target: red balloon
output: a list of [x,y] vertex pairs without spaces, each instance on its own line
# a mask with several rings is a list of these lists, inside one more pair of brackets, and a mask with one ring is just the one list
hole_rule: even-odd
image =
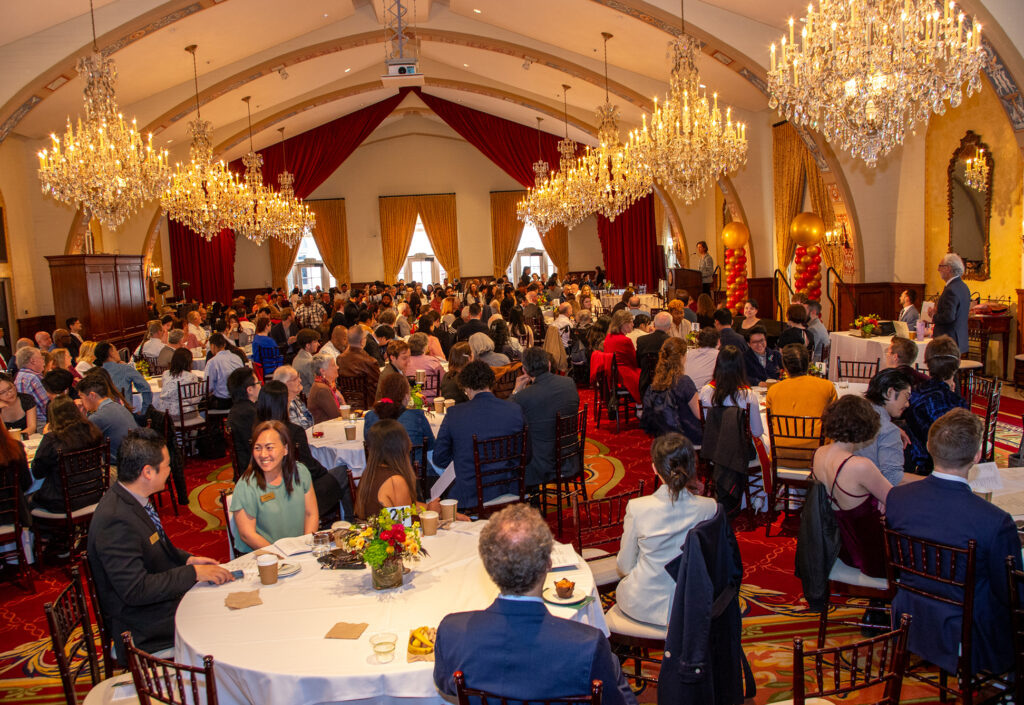
[[816,264],[820,264],[822,261],[822,256],[817,254],[813,256],[812,261]]

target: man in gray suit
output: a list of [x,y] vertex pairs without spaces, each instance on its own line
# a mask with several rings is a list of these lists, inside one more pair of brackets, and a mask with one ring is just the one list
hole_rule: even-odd
[[578,413],[579,397],[575,383],[570,377],[551,374],[548,353],[538,347],[532,347],[523,352],[523,374],[518,378],[515,392],[510,399],[522,408],[529,430],[529,440],[532,450],[532,455],[526,467],[526,487],[533,487],[554,480],[554,468],[557,415],[565,417]]
[[907,324],[908,328],[913,329],[916,327],[919,317],[919,312],[916,306],[917,295],[916,291],[908,289],[903,291],[900,295],[901,310],[899,315],[898,320]]
[[961,278],[965,270],[963,261],[956,253],[947,253],[940,262],[937,269],[946,284],[938,300],[932,317],[934,324],[933,336],[949,335],[956,342],[962,355],[968,352],[969,347],[968,336],[968,320],[970,308],[970,290]]

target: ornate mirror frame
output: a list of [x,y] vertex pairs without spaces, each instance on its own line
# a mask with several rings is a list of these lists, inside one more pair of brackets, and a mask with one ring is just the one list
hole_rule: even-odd
[[965,267],[963,279],[986,280],[990,279],[990,226],[992,202],[992,190],[994,167],[994,159],[988,145],[982,142],[980,136],[972,131],[968,130],[950,160],[947,170],[947,215],[949,226],[948,252],[955,251],[953,240],[953,219],[954,215],[953,200],[954,176],[959,162],[964,162],[975,155],[979,148],[984,150],[984,158],[989,168],[984,198],[983,232],[984,238],[984,257],[983,261],[964,259]]

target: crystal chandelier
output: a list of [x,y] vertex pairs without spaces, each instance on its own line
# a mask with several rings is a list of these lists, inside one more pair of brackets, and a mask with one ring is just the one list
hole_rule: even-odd
[[989,167],[984,148],[978,147],[973,157],[965,160],[965,182],[967,186],[979,192],[983,193],[988,190],[989,171]]
[[153,150],[151,133],[143,139],[133,118],[129,125],[119,111],[115,94],[116,70],[113,60],[103,55],[97,45],[92,0],[90,0],[93,38],[92,55],[78,59],[77,70],[85,82],[84,95],[85,121],[80,116],[73,127],[69,117],[63,140],[51,133],[52,146],[39,152],[39,176],[43,192],[69,205],[78,205],[91,217],[95,217],[107,228],[117,228],[144,203],[157,198],[166,186],[170,177],[166,150]]
[[305,203],[295,197],[294,188],[294,177],[287,169],[287,158],[286,145],[284,141],[284,127],[280,128],[284,170],[278,177],[280,189],[279,193],[286,206],[286,217],[283,227],[279,229],[276,236],[290,247],[296,246],[304,235],[311,232],[316,223],[315,215]]
[[181,223],[209,241],[224,229],[234,229],[245,219],[250,208],[251,196],[247,188],[222,160],[214,161],[212,145],[210,139],[210,122],[201,119],[195,54],[196,44],[185,48],[192,55],[196,95],[196,119],[190,122],[188,129],[192,139],[190,150],[191,163],[186,166],[177,163],[170,187],[161,195],[161,203],[169,218]]
[[585,181],[585,173],[579,160],[576,156],[577,143],[568,136],[567,91],[572,87],[563,83],[563,101],[565,136],[558,144],[558,150],[560,154],[559,169],[550,176],[548,186],[550,192],[547,196],[551,201],[555,220],[572,229],[594,211],[588,197]]
[[528,189],[527,194],[517,205],[517,219],[532,224],[540,234],[544,234],[557,223],[556,214],[550,207],[551,201],[548,197],[549,183],[549,164],[542,159],[541,142],[541,133],[540,126],[543,118],[537,116],[537,132],[538,160],[532,165],[535,177],[534,187]]
[[613,35],[603,31],[606,101],[597,111],[599,120],[598,148],[588,148],[580,159],[582,200],[591,212],[598,211],[611,221],[638,199],[650,193],[653,187],[653,177],[649,168],[639,160],[632,146],[622,144],[617,122],[619,109],[610,103],[608,85],[607,42]]
[[793,18],[789,19],[789,41],[783,36],[779,54],[772,44],[769,77],[770,106],[795,123],[821,131],[825,138],[870,166],[903,141],[906,131],[919,122],[926,126],[931,113],[945,114],[947,100],[954,109],[962,103],[964,82],[969,96],[981,89],[980,71],[986,58],[980,41],[981,25],[975,22],[965,31],[965,14],[956,12],[955,2],[944,3],[940,12],[934,0],[821,0],[817,10],[810,4],[797,42]]
[[289,224],[290,214],[287,202],[269,187],[263,184],[262,175],[263,157],[254,150],[252,135],[250,96],[246,96],[241,99],[246,103],[250,148],[249,152],[242,159],[246,168],[244,178],[250,200],[243,216],[234,228],[236,232],[257,243],[261,243],[269,236],[278,236]]
[[727,108],[723,119],[716,92],[710,102],[702,87],[697,66],[698,41],[686,34],[684,20],[681,33],[672,44],[673,64],[670,82],[670,93],[660,106],[656,100],[649,124],[644,114],[642,127],[630,133],[630,149],[634,151],[636,161],[647,164],[655,179],[689,204],[693,203],[719,177],[736,169],[746,162],[747,143],[744,124],[731,118],[731,108]]

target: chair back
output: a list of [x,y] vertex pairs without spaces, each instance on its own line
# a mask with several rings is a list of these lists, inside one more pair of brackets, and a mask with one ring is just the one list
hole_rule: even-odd
[[532,698],[528,701],[500,696],[482,690],[470,688],[466,684],[465,674],[461,671],[456,671],[453,676],[456,686],[457,696],[459,705],[468,705],[472,703],[482,705],[555,705],[575,703],[589,703],[593,705],[600,705],[603,685],[601,681],[596,679],[591,682],[591,693],[575,696],[567,696],[556,698]]
[[179,414],[177,420],[178,427],[186,427],[186,422],[190,419],[194,419],[205,413],[208,409],[208,380],[204,379],[196,382],[180,383],[177,389]]
[[485,507],[485,495],[489,489],[515,487],[518,494],[518,502],[525,502],[525,464],[528,429],[524,427],[522,431],[513,434],[485,439],[479,439],[475,433],[473,437],[473,450],[477,496],[477,509],[481,516],[486,516],[502,508],[500,504]]
[[609,553],[617,553],[623,530],[624,517],[629,500],[643,496],[646,483],[641,479],[637,489],[623,493],[598,499],[580,500],[575,494],[572,499],[572,509],[576,530],[574,547],[581,556],[585,548],[607,547],[615,544],[615,551]]
[[93,611],[101,646],[101,651],[103,658],[103,664],[104,678],[114,677],[114,665],[112,636],[109,631],[99,598],[95,582],[87,555],[83,554],[80,564],[81,572],[84,578],[85,586]]
[[239,478],[244,470],[240,465],[234,441],[234,435],[231,429],[230,423],[224,423],[223,428],[224,438],[233,473],[233,482],[237,482]]
[[363,375],[347,376],[339,375],[336,381],[336,387],[343,397],[348,405],[355,409],[367,409],[371,408],[374,400],[375,390],[369,390],[366,379]]
[[777,469],[780,465],[795,469],[809,469],[813,462],[814,453],[824,442],[824,428],[820,417],[776,415],[769,410],[766,414],[770,440],[772,465]]
[[101,443],[93,447],[71,452],[58,451],[58,466],[63,487],[65,513],[70,523],[73,510],[97,503],[109,487],[110,473],[109,440],[105,438]]
[[844,360],[838,357],[837,362],[836,376],[838,379],[851,380],[849,381],[860,380],[866,382],[877,374],[880,364],[879,358],[872,362]]
[[659,352],[647,352],[638,356],[638,364],[642,374],[646,374],[650,380],[651,377],[652,379],[658,362]]
[[895,630],[850,644],[804,652],[802,638],[796,637],[793,641],[793,705],[803,705],[807,699],[840,696],[879,686],[884,687],[884,695],[877,705],[898,705],[908,657],[907,644],[910,616],[902,615],[900,627]]
[[1015,702],[1024,704],[1024,572],[1015,568],[1015,562],[1012,556],[1007,556],[1006,561],[1010,606],[1012,632],[1014,648],[1015,668],[1017,676],[1015,682]]
[[22,554],[22,529],[20,508],[24,505],[23,495],[15,462],[0,467],[0,547],[7,546],[7,549],[0,549],[0,561]]
[[101,680],[92,627],[77,567],[71,567],[71,582],[57,596],[53,601],[44,604],[44,610],[51,635],[51,643],[67,703],[74,705],[78,702],[75,690],[75,685],[83,670],[87,667],[94,687]]
[[234,538],[237,531],[237,526],[234,521],[233,514],[231,507],[231,499],[233,495],[233,488],[231,489],[223,489],[219,491],[220,501],[225,517],[225,526],[227,538],[229,545],[229,558],[233,560],[236,556]]
[[978,375],[972,375],[971,379],[965,382],[963,389],[964,395],[972,412],[984,419],[984,426],[981,461],[990,462],[994,460],[995,438],[997,427],[997,420],[1001,396],[1002,381],[996,378],[989,378]]
[[[428,445],[430,438],[421,436],[420,443],[411,446],[410,457],[412,467],[418,482],[420,499],[429,498],[429,490],[428,483],[431,466],[428,457]],[[356,495],[352,495],[353,501]]]
[[883,519],[888,582],[901,592],[905,591],[924,599],[956,607],[961,611],[961,640],[958,672],[971,676],[972,633],[976,554],[976,540],[970,539],[966,548],[936,542],[895,531],[886,526]]
[[153,356],[143,355],[143,359],[147,364],[150,376],[162,375],[163,372],[167,370],[167,367],[161,366],[158,363],[158,358]]
[[584,451],[586,440],[586,427],[588,407],[585,403],[578,412],[567,415],[556,413],[555,460],[555,469],[556,477],[558,481],[573,479],[583,480],[585,468],[584,461]]
[[265,380],[264,373],[264,369],[262,364],[258,362],[251,362],[251,366],[253,370],[255,376],[260,383],[263,384]]
[[528,322],[533,332],[534,346],[539,347],[543,345],[548,326],[542,315]]
[[[439,395],[440,384],[441,382],[442,370],[438,369],[432,371],[428,370],[425,375],[425,379],[421,387],[421,392],[426,399],[431,399]],[[417,383],[415,374],[407,376],[410,388],[414,387]]]
[[117,350],[121,362],[125,363],[129,363],[131,359],[131,354],[130,350],[126,347],[122,347]]
[[194,667],[158,658],[134,646],[130,632],[124,632],[123,636],[128,663],[140,705],[150,705],[154,700],[171,705],[217,705],[218,701],[214,671],[214,658],[209,655],[203,657],[203,667]]
[[493,391],[494,395],[501,399],[508,399],[511,395],[515,387],[516,381],[522,370],[522,362],[515,362],[505,366],[492,368],[495,373],[496,379]]

